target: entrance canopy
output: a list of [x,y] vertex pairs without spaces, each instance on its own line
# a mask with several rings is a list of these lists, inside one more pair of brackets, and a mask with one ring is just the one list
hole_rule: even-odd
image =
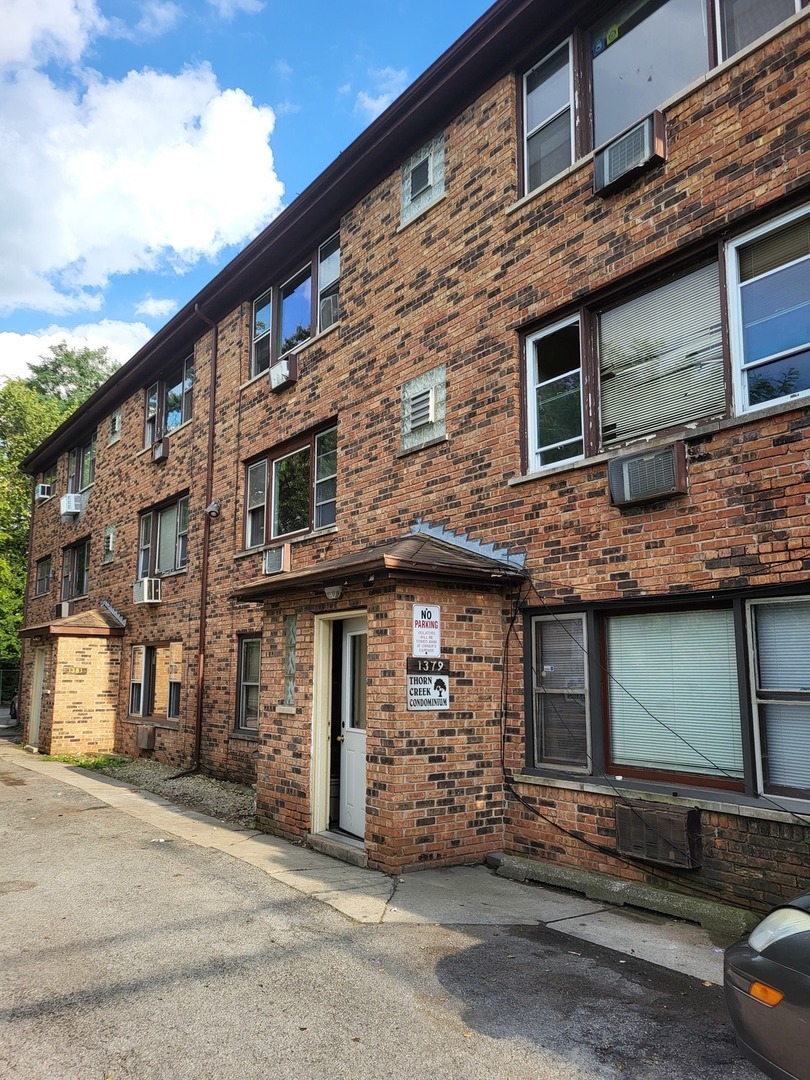
[[234,591],[233,598],[240,602],[257,602],[274,595],[318,591],[328,586],[369,585],[384,579],[414,579],[474,585],[507,585],[520,582],[524,576],[516,567],[462,547],[420,534],[415,534],[402,538],[386,541],[334,559],[321,561],[298,570],[294,569],[264,578]]

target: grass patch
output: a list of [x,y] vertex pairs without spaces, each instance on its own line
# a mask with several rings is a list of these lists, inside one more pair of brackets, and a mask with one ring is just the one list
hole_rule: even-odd
[[120,755],[110,754],[79,754],[73,755],[66,754],[62,755],[41,755],[46,760],[50,760],[94,771],[105,771],[112,768],[120,767],[129,763],[129,758]]

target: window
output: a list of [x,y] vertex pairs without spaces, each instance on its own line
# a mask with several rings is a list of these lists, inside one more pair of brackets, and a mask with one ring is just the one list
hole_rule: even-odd
[[237,728],[249,731],[257,731],[259,718],[259,700],[261,657],[261,636],[243,636],[239,640],[237,694]]
[[782,602],[755,602],[750,605],[752,646],[754,661],[754,694],[761,762],[760,786],[768,791],[790,795],[808,795],[810,791],[810,603],[806,599]]
[[121,408],[116,408],[111,414],[109,419],[108,438],[108,446],[118,441],[121,435]]
[[729,264],[728,268],[732,350],[736,374],[737,411],[745,412],[757,407],[804,396],[810,392],[810,212],[806,207],[797,215],[791,215],[768,227],[745,235],[729,246]]
[[688,774],[729,778],[743,778],[740,706],[733,613],[731,608],[610,617],[607,621],[607,666],[609,673],[609,731],[611,771],[660,770],[668,774]]
[[537,470],[549,465],[583,457],[583,431],[579,319],[575,318],[540,332],[529,339],[527,351],[529,368],[527,385],[530,399],[529,422],[530,469]]
[[445,438],[446,395],[445,386],[446,368],[443,364],[406,382],[402,389],[402,406],[401,429],[402,449],[406,452]]
[[749,598],[737,594],[724,601],[671,604],[625,605],[529,616],[525,638],[531,676],[527,731],[527,768],[542,773],[582,772],[641,781],[687,784],[707,788],[754,791],[810,798],[810,595]]
[[184,496],[171,504],[143,513],[139,519],[138,579],[157,576],[185,568],[188,560],[188,496]]
[[132,648],[131,665],[129,714],[135,716],[154,717],[176,720],[180,715],[182,676],[182,645],[179,641],[160,645],[137,645]]
[[800,6],[799,0],[719,0],[719,15],[722,56],[728,57],[739,51],[799,10]]
[[405,224],[420,214],[444,195],[444,135],[440,134],[405,162],[401,168],[400,190],[401,194],[401,224]]
[[145,413],[144,446],[148,447],[192,418],[192,410],[194,375],[194,357],[190,356],[167,372],[165,376],[148,387],[145,392]]
[[248,465],[246,492],[246,547],[262,546],[268,536],[272,539],[291,534],[334,525],[336,518],[337,445],[337,428],[333,428],[311,436],[304,442],[277,456],[273,455]]
[[95,477],[96,445],[95,431],[88,440],[70,452],[68,460],[68,493],[74,493],[82,492],[93,485]]
[[[528,468],[537,470],[582,458],[618,442],[676,427],[709,415],[723,415],[727,410],[727,393],[724,374],[721,296],[718,264],[711,263],[610,308],[588,310],[529,335],[526,346]],[[594,403],[589,415],[583,410],[583,401]]]
[[586,648],[583,616],[564,617],[540,616],[533,621],[533,651],[532,668],[534,729],[532,734],[533,762],[535,766],[554,764],[569,769],[588,770],[590,765]]
[[340,235],[336,234],[320,246],[309,263],[284,282],[265,291],[253,304],[253,347],[251,369],[251,378],[267,370],[270,366],[311,338],[313,332],[323,332],[339,319]]
[[113,561],[114,555],[116,526],[113,524],[105,526],[103,539],[102,558],[102,563],[108,563]]
[[35,595],[40,596],[45,594],[49,591],[52,572],[52,561],[50,555],[38,560],[36,564]]
[[90,541],[87,539],[77,544],[65,549],[63,553],[63,562],[61,600],[68,600],[87,595],[88,591],[88,578],[90,547]]
[[[523,76],[523,123],[524,191],[532,192],[568,168],[573,158],[609,141],[639,121],[705,74],[714,65],[744,48],[800,9],[802,0],[624,0],[592,26],[578,27],[572,39],[554,44]],[[592,102],[592,110],[579,104],[584,102]]]
[[573,153],[572,67],[570,60],[570,43],[566,43],[526,74],[524,82],[525,149],[526,191],[534,190],[563,171],[571,164]]

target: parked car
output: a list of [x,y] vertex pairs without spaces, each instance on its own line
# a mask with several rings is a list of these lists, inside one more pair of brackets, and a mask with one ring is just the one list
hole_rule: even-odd
[[772,911],[749,935],[727,949],[725,953],[724,978],[725,999],[740,1047],[745,1056],[772,1080],[810,1080],[810,891]]

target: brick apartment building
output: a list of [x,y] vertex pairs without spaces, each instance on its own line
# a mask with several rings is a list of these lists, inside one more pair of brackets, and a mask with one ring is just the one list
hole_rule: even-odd
[[810,827],[810,56],[807,13],[798,0],[638,0],[617,4],[500,0],[230,264],[25,462],[35,481],[20,704],[28,744],[52,752],[117,750],[256,784],[262,826],[392,872],[427,865],[475,862],[502,848],[557,867],[594,871],[743,904],[776,900],[807,886]]

